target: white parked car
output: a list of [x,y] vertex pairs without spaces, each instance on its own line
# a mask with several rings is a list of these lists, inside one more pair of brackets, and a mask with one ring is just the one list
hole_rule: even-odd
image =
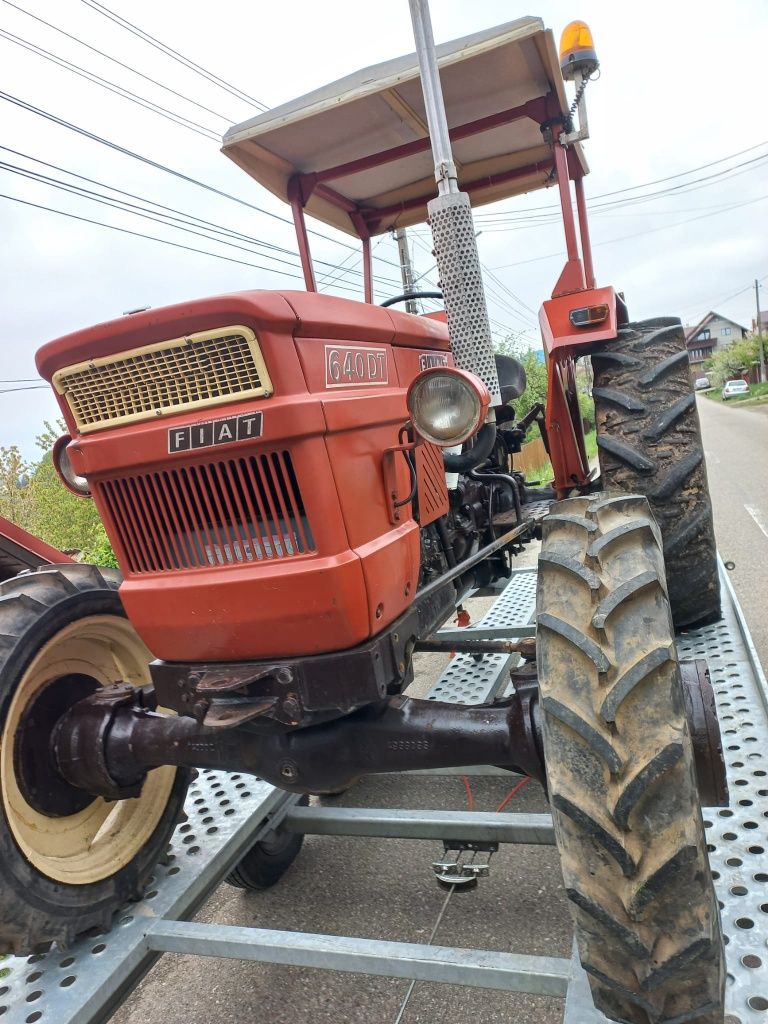
[[696,379],[694,383],[695,390],[701,390],[706,389],[710,387],[709,379],[703,376]]
[[729,380],[722,389],[722,396],[723,400],[740,395],[744,395],[749,393],[749,385],[743,380]]

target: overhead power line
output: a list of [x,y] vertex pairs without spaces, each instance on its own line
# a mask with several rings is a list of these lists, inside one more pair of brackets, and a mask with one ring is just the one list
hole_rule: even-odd
[[269,272],[303,280],[303,275],[295,274],[217,253],[200,249],[162,238],[124,228],[41,204],[35,203],[18,197],[0,193],[0,198],[21,204],[25,206],[53,213],[85,223],[111,229],[118,232],[132,236],[162,243],[176,248],[251,267]]
[[2,0],[2,2],[21,13],[84,47],[105,59],[125,69],[139,77],[204,111],[231,123],[234,119],[218,112],[196,101],[190,97],[158,81],[132,66],[123,62],[89,43],[16,4],[9,0]]
[[49,385],[40,383],[42,384],[31,385],[20,387],[0,389],[0,394],[4,394],[39,389],[48,389]]
[[88,81],[145,109],[213,141],[220,141],[219,133],[184,116],[116,84],[14,34],[0,29],[0,36],[28,51]]
[[[718,159],[678,173],[632,186],[600,194],[590,197],[590,204],[597,200],[635,191],[682,177],[687,176],[731,160],[768,145],[768,139],[754,145]],[[509,210],[474,214],[476,219],[509,215],[514,216],[517,211]],[[525,216],[539,211],[556,211],[560,209],[559,204],[548,204],[543,206],[529,208],[525,212]],[[727,173],[728,168],[722,173]]]
[[[304,281],[303,274],[293,273],[287,270],[266,266],[241,259],[187,245],[167,239],[122,227],[102,221],[80,215],[6,194],[0,192],[0,198],[21,204],[25,206],[56,214],[85,223],[105,228],[135,237],[157,242],[187,251],[200,254],[265,271]],[[342,282],[335,282],[335,288],[357,294],[360,290]]]
[[[752,280],[749,284],[737,291],[726,296],[713,301],[709,299],[705,300],[709,304],[711,309],[718,307],[747,292],[751,292],[755,286]],[[705,304],[701,302],[697,302],[684,307],[686,314],[692,310],[699,309]],[[768,280],[768,275],[766,275],[758,280],[762,281]]]
[[[0,90],[0,98],[60,126],[73,131],[82,136],[138,161],[202,189],[293,227],[293,220],[258,206],[243,199],[135,152],[37,107],[13,95]],[[310,234],[355,252],[359,251],[356,247],[314,229],[308,228]],[[398,264],[382,258],[382,262],[397,268]]]
[[[720,184],[755,170],[761,170],[768,159],[768,153],[714,174],[687,182],[656,193],[650,193],[604,204],[592,204],[588,206],[591,214],[600,215],[615,209],[623,209],[629,206],[639,206],[649,202],[676,198],[680,195],[684,195]],[[552,220],[556,221],[560,220],[560,214],[553,216]]]
[[[705,177],[686,182],[668,189],[602,204],[588,203],[590,216],[604,215],[614,210],[672,198],[719,184],[755,170],[760,170],[768,158],[767,153],[743,163]],[[557,213],[547,214],[539,214],[531,216],[521,215],[517,218],[507,218],[495,221],[483,221],[483,231],[496,232],[508,230],[524,230],[560,222],[561,214],[559,207]],[[705,207],[704,210],[717,210],[723,208],[723,204],[713,207]]]
[[[593,243],[593,247],[611,244],[632,239],[656,232],[673,229],[695,221],[706,219],[731,210],[747,206],[768,199],[768,194],[751,199],[732,204],[717,211],[669,224],[613,239]],[[557,257],[561,257],[565,254],[562,249],[556,252],[496,267],[496,270],[519,266]]]
[[269,109],[266,105],[252,96],[201,66],[131,22],[95,0],[81,0],[89,7],[98,13],[104,16],[190,70],[233,95],[242,101],[254,104],[263,111]]
[[[156,216],[149,212],[142,212],[133,204],[126,204],[119,200],[113,200],[77,186],[60,181],[34,171],[27,170],[0,160],[0,169],[27,179],[35,181],[79,197],[126,212],[201,238],[219,243],[241,251],[253,254],[253,249],[225,240],[215,238],[209,233],[169,222],[163,215]],[[257,253],[262,257],[287,266],[294,270],[299,268],[299,264],[267,253]],[[126,209],[129,205],[133,209]]]
[[[82,187],[73,183],[4,161],[0,161],[0,169],[34,180],[51,187],[66,191],[88,200],[108,205],[132,215],[143,217],[179,230],[188,232],[210,240],[249,252],[253,251],[237,244],[232,239],[248,243],[270,251],[258,251],[257,255],[289,266],[295,269],[300,266],[296,252],[228,228],[124,191],[97,180],[86,177],[4,146],[0,146],[0,150],[12,153],[34,162],[97,186],[157,207],[155,210]],[[329,272],[337,270],[339,265],[318,259],[316,262],[330,268]],[[393,285],[397,282],[376,275],[375,280],[382,284]],[[292,257],[290,262],[273,255],[273,251]],[[221,234],[222,238],[212,237]]]

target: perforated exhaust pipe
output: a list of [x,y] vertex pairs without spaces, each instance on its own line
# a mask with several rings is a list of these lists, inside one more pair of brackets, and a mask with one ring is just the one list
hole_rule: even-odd
[[[502,405],[469,196],[459,191],[456,168],[453,161],[427,0],[409,0],[416,47],[439,195],[428,203],[428,212],[440,282],[445,304],[450,342],[456,366],[476,374],[486,385],[491,395],[491,407]],[[496,417],[491,409],[487,420],[492,423]]]

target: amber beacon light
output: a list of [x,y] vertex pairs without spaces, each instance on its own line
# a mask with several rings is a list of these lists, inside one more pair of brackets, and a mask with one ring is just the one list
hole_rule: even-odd
[[585,79],[595,72],[599,67],[591,31],[586,23],[582,21],[573,21],[566,26],[561,36],[559,53],[561,69],[564,79],[571,80],[580,72]]

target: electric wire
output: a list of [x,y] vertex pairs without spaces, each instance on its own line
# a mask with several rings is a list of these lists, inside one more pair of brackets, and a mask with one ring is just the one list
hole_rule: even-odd
[[[762,147],[768,145],[768,139],[759,143],[718,159],[678,173],[632,186],[599,194],[592,197],[591,201],[605,198],[641,189],[693,174],[746,154]],[[530,208],[526,213],[531,213],[539,211],[559,210],[559,204],[548,204],[543,206]],[[478,218],[502,215],[506,213],[512,214],[516,211],[499,211],[495,214],[489,211],[485,214],[477,214]]]
[[[686,183],[658,193],[652,193],[607,204],[588,203],[588,209],[591,215],[604,215],[615,207],[623,208],[671,198],[720,184],[755,170],[762,170],[762,165],[768,158],[768,153],[748,162],[712,176]],[[524,230],[560,222],[561,214],[558,207],[558,212],[533,218],[522,216],[517,220],[505,220],[497,223],[485,222],[484,231],[489,233],[508,230]],[[748,166],[760,162],[760,167]]]
[[[107,198],[99,198],[94,194],[86,194],[86,190],[79,189],[75,186],[69,186],[64,183],[58,184],[46,176],[16,168],[0,160],[0,169],[27,179],[40,182],[48,186],[88,200],[120,210],[204,239],[218,243],[247,253],[254,254],[254,250],[234,243],[215,238],[209,234],[179,225],[170,224],[165,220],[150,213],[128,210],[117,201],[112,201]],[[299,265],[295,263],[267,253],[258,253],[259,256],[287,266],[293,269],[299,269]],[[275,272],[282,272],[273,268],[261,267],[261,269],[271,269]]]
[[[715,300],[710,304],[713,310],[718,307],[747,292],[751,292],[754,287],[754,282],[750,282],[750,284],[731,294],[725,297]],[[685,313],[689,313],[696,309],[700,309],[703,303],[697,302],[683,307]],[[768,274],[757,280],[761,282],[768,279]]]
[[30,18],[88,49],[107,60],[127,70],[133,74],[168,92],[190,104],[231,124],[235,119],[216,111],[151,77],[134,67],[121,61],[102,50],[18,5],[10,0],[2,0],[2,2]]
[[79,66],[6,30],[0,29],[0,36],[28,51],[70,72],[163,118],[213,141],[220,142],[220,133],[156,103]]
[[[732,204],[718,211],[679,221],[616,238],[593,243],[593,247],[607,245],[640,237],[650,234],[672,229],[700,220],[716,216],[722,213],[747,206],[768,199],[768,194],[751,199]],[[561,249],[557,252],[543,255],[512,263],[496,266],[495,270],[505,269],[537,262],[552,258],[562,258],[565,251]]]
[[87,6],[162,52],[195,73],[228,92],[243,102],[252,103],[263,111],[269,110],[268,106],[247,93],[199,65],[128,20],[95,0],[80,0]]
[[[140,154],[87,130],[0,89],[0,99],[10,103],[91,140],[122,154],[202,189],[293,227],[292,219],[263,208],[192,177],[182,172]],[[357,253],[357,247],[309,227],[308,233]],[[397,268],[398,264],[386,259],[381,261]]]
[[[0,169],[97,203],[110,206],[121,211],[159,223],[172,228],[250,253],[255,250],[239,245],[225,236],[230,235],[244,241],[294,257],[290,261],[257,249],[256,254],[263,258],[287,265],[294,269],[301,268],[295,252],[222,227],[195,217],[193,221],[184,219],[186,215],[173,216],[181,211],[173,210],[173,214],[162,213],[102,194],[39,172],[0,160]],[[392,287],[396,282],[375,275],[375,281]],[[78,175],[74,176],[109,189],[113,187]],[[164,211],[174,209],[153,202]],[[211,233],[225,235],[224,239],[213,237]],[[8,147],[0,146],[0,150],[15,152]],[[55,166],[42,161],[37,161],[49,167]],[[336,269],[336,264],[327,263],[330,268]],[[318,263],[326,264],[327,261],[317,260]],[[65,173],[73,173],[57,167]],[[194,230],[200,226],[203,230]],[[113,189],[119,193],[123,190]]]
[[[255,243],[272,250],[295,256],[298,254],[293,250],[218,224],[195,215],[138,195],[101,181],[81,174],[10,147],[0,145],[0,150],[14,155],[47,168],[118,194],[138,201],[168,212],[169,219],[177,219],[170,214],[178,214],[180,219],[185,219],[189,222],[199,223],[226,235]],[[337,265],[329,263],[333,268]],[[321,263],[326,261],[317,260]]]
[[200,249],[169,240],[124,228],[41,204],[35,203],[18,197],[0,193],[0,199],[4,199],[37,209],[58,214],[65,217],[89,224],[107,228],[128,235],[157,242],[187,251],[201,254],[234,263],[298,279],[303,281],[303,275],[295,274],[232,257],[222,254]]

